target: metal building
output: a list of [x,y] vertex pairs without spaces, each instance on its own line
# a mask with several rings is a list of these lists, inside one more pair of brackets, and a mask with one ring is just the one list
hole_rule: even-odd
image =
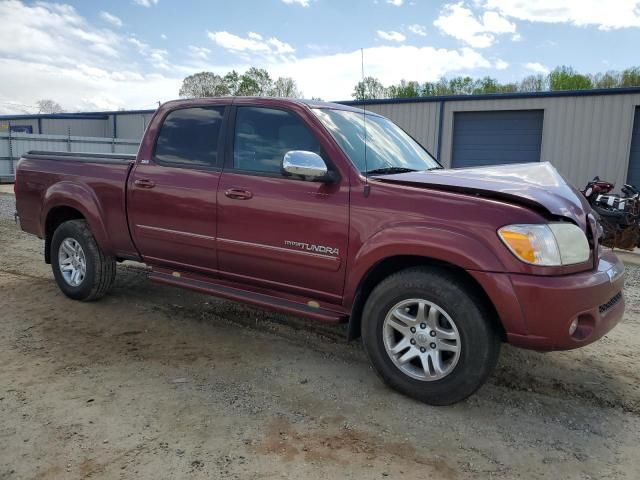
[[[640,186],[640,87],[611,89],[409,98],[341,102],[355,106],[362,106],[390,118],[416,138],[446,167],[460,167],[504,163],[549,161],[576,186],[582,186],[596,174],[619,185],[628,181]],[[154,111],[149,110],[68,114],[0,116],[0,177],[3,170],[2,159],[8,159],[3,152],[2,140],[8,134],[34,134],[67,136],[67,148],[74,151],[73,138],[86,149],[89,143],[87,137],[101,137],[113,140],[88,151],[113,151],[117,148],[135,149],[136,145],[117,146],[115,139],[139,141]],[[11,151],[14,158],[18,152],[15,148]]]
[[129,111],[117,111],[47,114],[5,115],[0,115],[0,133],[20,133],[54,135],[65,135],[89,137],[97,137],[135,139],[140,139],[155,110],[133,110]]
[[577,186],[582,186],[596,175],[620,185],[628,181],[640,186],[640,88],[629,88],[462,96],[428,97],[342,102],[354,106],[361,106],[390,118],[423,144],[446,167],[456,167],[536,161],[549,161],[569,180]]

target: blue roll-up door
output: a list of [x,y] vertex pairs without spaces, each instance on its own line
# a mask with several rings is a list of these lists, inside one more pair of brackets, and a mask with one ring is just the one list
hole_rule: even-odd
[[640,107],[636,107],[635,112],[630,154],[627,176],[627,182],[635,186],[640,187]]
[[454,112],[454,119],[452,162],[452,168],[528,162],[540,162],[543,122],[543,110],[520,110],[511,111]]

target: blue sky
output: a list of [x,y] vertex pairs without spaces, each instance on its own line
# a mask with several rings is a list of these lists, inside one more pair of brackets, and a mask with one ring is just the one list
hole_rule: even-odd
[[222,74],[232,69],[242,71],[251,66],[265,67],[274,76],[293,76],[306,97],[316,96],[329,100],[348,99],[360,75],[360,47],[365,49],[365,73],[380,78],[385,85],[405,80],[432,81],[440,77],[467,74],[474,76],[492,75],[503,81],[515,81],[531,73],[545,72],[556,65],[567,64],[587,73],[640,65],[637,47],[640,42],[640,0],[472,0],[448,2],[409,0],[271,0],[197,1],[143,0],[29,2],[0,0],[0,113],[33,111],[36,100],[51,97],[69,111],[128,108],[152,108],[156,102],[176,98],[183,77],[205,69]]

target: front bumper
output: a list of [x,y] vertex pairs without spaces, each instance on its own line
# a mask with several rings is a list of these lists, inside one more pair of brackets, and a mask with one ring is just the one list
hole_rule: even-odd
[[[596,341],[612,329],[623,317],[625,304],[622,292],[624,284],[624,265],[612,252],[604,252],[595,270],[568,275],[551,277],[513,274],[486,274],[476,277],[485,288],[496,308],[504,326],[508,342],[519,347],[541,350],[565,350],[577,348]],[[574,333],[570,335],[570,324],[577,319],[579,325]],[[505,291],[510,288],[511,292]]]

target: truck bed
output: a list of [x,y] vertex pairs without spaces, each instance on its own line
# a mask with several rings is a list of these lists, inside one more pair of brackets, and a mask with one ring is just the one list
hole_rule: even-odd
[[18,164],[15,189],[20,193],[17,197],[16,209],[23,229],[44,239],[46,231],[47,219],[54,214],[70,215],[68,201],[65,207],[67,211],[57,210],[57,197],[64,195],[68,198],[69,192],[73,192],[74,203],[71,207],[82,213],[89,223],[95,236],[105,241],[107,245],[111,245],[112,254],[127,258],[135,257],[137,254],[129,235],[126,212],[126,186],[129,173],[135,162],[136,155],[124,154],[75,153],[65,152],[30,151],[21,158]]

